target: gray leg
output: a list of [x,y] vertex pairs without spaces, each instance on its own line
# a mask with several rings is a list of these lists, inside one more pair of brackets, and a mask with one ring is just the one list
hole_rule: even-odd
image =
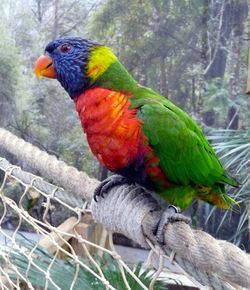
[[170,205],[162,214],[157,227],[156,233],[156,237],[158,241],[158,242],[163,243],[164,241],[164,227],[169,223],[180,221],[190,224],[191,221],[190,218],[189,218],[185,216],[180,213],[180,209],[172,205]]
[[127,183],[131,183],[128,178],[124,177],[120,175],[112,175],[100,183],[96,188],[94,192],[94,199],[97,203],[97,197],[100,196],[103,198],[104,198],[104,194],[107,194],[109,190],[113,187]]

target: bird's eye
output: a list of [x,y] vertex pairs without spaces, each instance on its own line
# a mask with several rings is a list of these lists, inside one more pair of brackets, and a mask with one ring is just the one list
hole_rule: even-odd
[[66,53],[70,51],[71,51],[72,47],[70,44],[62,44],[59,48],[59,49],[62,53]]

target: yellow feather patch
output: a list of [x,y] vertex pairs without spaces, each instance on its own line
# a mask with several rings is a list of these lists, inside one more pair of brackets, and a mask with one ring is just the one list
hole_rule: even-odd
[[101,46],[96,48],[96,47],[91,50],[90,55],[89,62],[87,68],[87,75],[94,81],[100,77],[108,68],[109,66],[117,60],[117,58],[108,47],[104,46]]

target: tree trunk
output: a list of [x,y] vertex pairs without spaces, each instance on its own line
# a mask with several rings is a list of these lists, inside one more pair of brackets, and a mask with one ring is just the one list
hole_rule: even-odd
[[231,20],[232,6],[231,1],[227,0],[223,0],[221,5],[213,5],[215,3],[211,0],[210,2],[213,6],[209,8],[211,14],[209,19],[215,19],[214,24],[211,28],[212,30],[217,29],[214,31],[210,31],[210,34],[214,36],[216,35],[214,43],[210,43],[210,47],[211,53],[209,63],[206,69],[205,74],[205,80],[211,80],[215,78],[223,78],[225,72],[227,57],[227,42],[230,36],[232,28],[232,18]]
[[42,0],[38,0],[36,1],[37,3],[37,18],[40,24],[41,22],[42,24],[42,8],[41,3],[42,5]]
[[167,87],[166,70],[165,58],[166,57],[162,56],[160,58],[160,91],[163,96],[167,96]]
[[202,48],[201,53],[201,58],[204,70],[205,70],[208,65],[208,30],[209,12],[209,0],[204,0],[203,8],[203,12],[201,20],[202,29],[202,33],[201,38],[202,38],[201,43]]
[[229,76],[230,74],[229,83],[229,98],[231,101],[231,105],[228,110],[227,119],[225,126],[230,129],[239,129],[239,117],[237,108],[235,104],[236,98],[240,91],[240,74],[241,56],[242,38],[244,30],[244,24],[245,20],[248,15],[248,5],[246,0],[241,0],[239,1],[234,1],[232,5],[232,33],[230,54],[229,63]]
[[52,38],[55,39],[58,35],[58,12],[59,4],[59,0],[55,0],[54,3],[54,23],[53,27]]

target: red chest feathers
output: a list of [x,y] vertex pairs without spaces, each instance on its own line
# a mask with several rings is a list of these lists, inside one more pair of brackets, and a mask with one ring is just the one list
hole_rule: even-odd
[[93,153],[101,163],[109,169],[113,171],[123,168],[136,161],[140,155],[144,155],[146,149],[145,146],[145,137],[143,137],[141,125],[141,121],[136,118],[136,114],[137,110],[133,110],[129,109],[130,103],[129,96],[121,93],[101,88],[93,88],[80,95],[75,102],[77,111],[78,111],[82,125],[86,134],[89,145]]

